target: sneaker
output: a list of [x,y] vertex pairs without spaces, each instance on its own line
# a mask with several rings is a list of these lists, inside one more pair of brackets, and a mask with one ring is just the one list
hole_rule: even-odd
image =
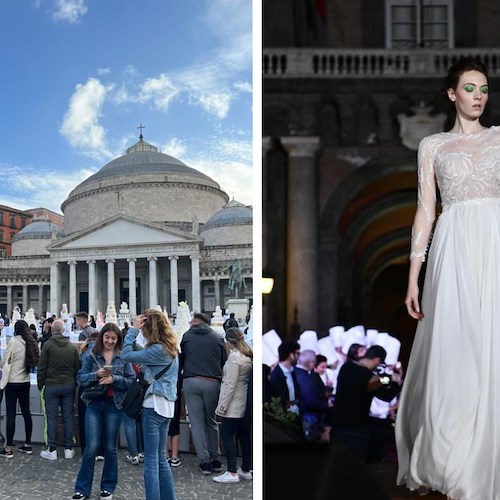
[[57,460],[57,451],[55,450],[51,452],[48,448],[47,450],[43,450],[40,452],[40,456],[45,459],[54,461]]
[[71,459],[75,457],[76,453],[76,452],[72,447],[71,449],[67,448],[64,451],[64,458],[67,459]]
[[106,490],[102,490],[100,496],[101,499],[104,498],[111,500],[113,496],[114,495],[110,492]]
[[101,455],[97,455],[95,458],[95,461],[104,461],[105,458],[103,458],[105,457]]
[[13,458],[13,454],[12,450],[7,451],[5,448],[0,450],[0,456],[2,456],[5,458],[9,459]]
[[125,458],[126,461],[134,465],[138,465],[139,463],[139,458],[138,456],[134,456],[130,454],[127,454]]
[[71,497],[72,499],[73,500],[80,500],[90,498],[82,493],[78,492]]
[[181,462],[179,458],[170,458],[169,463],[171,467],[177,467],[181,465]]
[[18,451],[21,452],[25,453],[29,455],[30,455],[33,453],[32,448],[30,445],[23,445],[19,447],[18,446]]
[[211,461],[212,471],[215,472],[221,472],[222,470],[222,465],[220,461],[218,460],[213,460]]
[[145,453],[141,452],[138,454],[139,462],[142,463],[144,462],[144,454]]
[[239,467],[237,472],[240,479],[251,480],[253,479],[251,472],[246,472],[244,471],[240,468]]
[[200,463],[199,468],[200,472],[201,472],[204,474],[208,475],[212,473],[212,464],[209,462],[202,462],[204,463]]
[[212,477],[213,481],[220,483],[236,483],[240,481],[240,479],[238,475],[234,475],[228,471],[227,471],[222,474],[223,475]]

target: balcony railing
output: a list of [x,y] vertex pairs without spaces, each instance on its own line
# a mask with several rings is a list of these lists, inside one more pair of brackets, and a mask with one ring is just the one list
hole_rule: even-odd
[[450,65],[462,56],[468,56],[479,57],[487,66],[490,76],[500,75],[500,49],[477,49],[472,48],[437,50],[400,50],[378,49],[324,49],[266,48],[263,53],[263,78],[368,78],[437,77],[442,78]]

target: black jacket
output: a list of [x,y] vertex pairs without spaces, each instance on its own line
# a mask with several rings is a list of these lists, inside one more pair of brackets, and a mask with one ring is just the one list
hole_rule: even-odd
[[227,358],[227,353],[224,340],[220,335],[215,332],[206,324],[194,325],[183,335],[181,343],[180,365],[184,378],[199,376],[222,380],[222,370]]

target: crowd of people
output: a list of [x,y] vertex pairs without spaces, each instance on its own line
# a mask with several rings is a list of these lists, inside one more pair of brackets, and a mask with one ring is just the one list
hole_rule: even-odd
[[367,348],[363,345],[356,343],[351,344],[344,353],[339,347],[338,352],[341,361],[341,367],[336,361],[335,371],[329,369],[327,358],[311,349],[302,349],[299,342],[287,339],[278,346],[278,363],[272,367],[264,365],[264,399],[265,407],[271,414],[272,401],[278,401],[283,411],[294,413],[300,425],[301,435],[310,442],[325,442],[336,439],[356,454],[363,461],[377,461],[384,460],[384,449],[387,426],[391,424],[389,419],[397,405],[397,400],[402,382],[402,372],[400,364],[393,366],[385,366],[386,350],[377,344]]
[[[232,483],[252,479],[252,350],[238,326],[228,326],[224,336],[210,328],[210,319],[203,313],[194,314],[188,331],[183,334],[180,346],[167,314],[155,309],[148,309],[134,318],[132,326],[121,329],[114,323],[106,323],[98,331],[85,311],[75,315],[75,328],[79,333],[79,342],[71,342],[67,335],[67,321],[54,317],[45,318],[40,328],[31,329],[26,321],[17,319],[0,364],[2,370],[0,401],[5,391],[7,414],[6,439],[0,455],[7,459],[13,459],[17,404],[19,404],[25,425],[24,442],[16,448],[19,453],[33,454],[32,442],[33,422],[29,404],[31,377],[35,372],[44,412],[46,428],[46,448],[39,453],[42,459],[58,461],[58,416],[60,411],[63,425],[63,457],[70,460],[75,458],[75,425],[77,408],[82,459],[75,483],[74,500],[90,498],[96,460],[104,460],[100,485],[100,498],[112,499],[118,480],[118,453],[119,431],[123,423],[128,450],[125,460],[133,465],[144,464],[144,485],[147,500],[171,500],[177,498],[171,468],[180,465],[180,426],[183,396],[191,429],[191,437],[199,462],[199,472],[220,483]],[[130,385],[137,380],[144,380],[147,388],[138,420],[125,415],[123,407]],[[219,428],[227,465],[224,473],[219,444]],[[241,467],[237,466],[237,439],[241,443],[242,459]]]

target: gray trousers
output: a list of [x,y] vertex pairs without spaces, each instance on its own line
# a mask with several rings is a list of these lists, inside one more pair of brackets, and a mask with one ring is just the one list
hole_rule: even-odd
[[219,443],[218,428],[215,418],[215,412],[218,401],[220,389],[220,382],[196,377],[188,377],[183,380],[183,386],[184,396],[188,412],[193,442],[198,458],[201,462],[207,462],[215,460],[219,460]]
[[73,448],[74,442],[74,423],[75,411],[74,407],[75,397],[75,383],[65,385],[45,386],[44,393],[46,416],[46,428],[47,438],[46,445],[57,447],[57,425],[59,409],[61,407],[61,412],[64,430],[64,448]]

